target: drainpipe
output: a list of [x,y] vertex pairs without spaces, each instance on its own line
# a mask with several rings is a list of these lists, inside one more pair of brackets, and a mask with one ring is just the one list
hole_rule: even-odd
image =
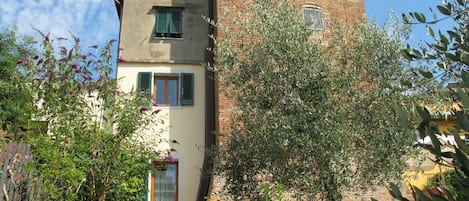
[[[215,128],[215,86],[214,73],[206,69],[205,72],[205,92],[206,90],[205,99],[205,105],[206,109],[205,114],[205,148],[203,165],[202,169],[197,198],[197,201],[205,201],[209,195],[211,183],[212,175],[213,164],[213,160],[210,155],[209,150],[211,148],[215,145],[215,134],[214,136]],[[210,50],[214,48],[214,42],[209,38],[208,50],[205,51],[205,62],[208,63],[213,64],[214,61],[213,54]],[[209,8],[209,18],[212,19],[215,17],[214,12],[216,0],[208,0]],[[208,24],[208,29],[209,35],[214,34],[214,27]]]

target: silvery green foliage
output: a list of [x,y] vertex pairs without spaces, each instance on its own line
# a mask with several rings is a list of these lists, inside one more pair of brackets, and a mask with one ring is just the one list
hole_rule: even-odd
[[[339,26],[330,33],[314,32],[307,30],[295,7],[284,1],[257,0],[242,13],[231,12],[236,28],[217,24],[218,28],[223,29],[225,37],[215,40],[215,56],[217,63],[211,67],[217,74],[218,79],[225,84],[226,94],[234,99],[235,107],[232,129],[227,143],[218,147],[219,168],[216,173],[225,177],[228,193],[236,199],[246,198],[251,199],[258,198],[264,184],[282,184],[284,192],[289,192],[301,199],[341,200],[343,191],[354,187],[365,188],[399,178],[414,135],[394,126],[399,121],[393,108],[397,105],[403,104],[406,88],[400,88],[398,77],[406,74],[399,52],[401,41],[390,37],[375,25],[352,27]],[[400,114],[406,111],[398,110]]]

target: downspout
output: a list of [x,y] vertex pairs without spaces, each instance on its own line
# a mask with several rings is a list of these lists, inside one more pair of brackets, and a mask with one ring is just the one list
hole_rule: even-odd
[[[208,196],[209,196],[213,165],[213,161],[209,152],[211,148],[215,145],[215,134],[214,136],[215,128],[215,86],[214,73],[206,68],[205,70],[205,105],[206,109],[205,114],[205,145],[204,158],[197,198],[197,201],[205,201]],[[214,41],[210,38],[209,39],[208,49],[205,52],[205,64],[213,64],[214,60],[212,50],[214,46]],[[215,0],[208,0],[209,8],[209,18],[213,20],[214,16]],[[208,28],[209,35],[213,35],[215,28],[211,25],[209,25]]]

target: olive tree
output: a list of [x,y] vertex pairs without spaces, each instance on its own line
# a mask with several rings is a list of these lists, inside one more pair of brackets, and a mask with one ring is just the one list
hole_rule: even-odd
[[225,33],[221,39],[215,39],[215,64],[210,66],[234,100],[236,110],[233,114],[233,125],[226,144],[218,146],[218,169],[216,173],[226,178],[226,187],[230,195],[236,199],[247,198],[252,199],[260,196],[263,184],[282,186],[284,190],[302,199],[341,200],[344,191],[357,187],[367,188],[379,183],[400,179],[401,170],[406,167],[405,156],[410,150],[414,134],[395,126],[399,119],[408,110],[392,109],[402,105],[409,106],[416,103],[408,100],[406,93],[414,86],[401,84],[401,77],[410,77],[423,86],[425,82],[420,80],[420,76],[412,73],[412,68],[403,68],[406,64],[399,53],[403,40],[402,35],[389,35],[375,25],[338,26],[326,33],[316,32],[306,29],[295,8],[286,1],[258,0],[248,7],[244,18],[236,18],[236,29],[231,30],[222,24],[216,24]]

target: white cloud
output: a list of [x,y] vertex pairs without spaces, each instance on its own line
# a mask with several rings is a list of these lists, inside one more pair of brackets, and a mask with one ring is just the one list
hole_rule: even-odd
[[26,34],[37,35],[36,31],[34,31],[33,27],[38,29],[45,33],[50,33],[52,37],[70,37],[69,31],[81,38],[82,42],[88,44],[102,44],[113,38],[117,40],[119,21],[114,6],[113,1],[109,0],[104,1],[102,0],[4,0],[0,5],[0,29],[2,25],[16,25],[20,34]]

